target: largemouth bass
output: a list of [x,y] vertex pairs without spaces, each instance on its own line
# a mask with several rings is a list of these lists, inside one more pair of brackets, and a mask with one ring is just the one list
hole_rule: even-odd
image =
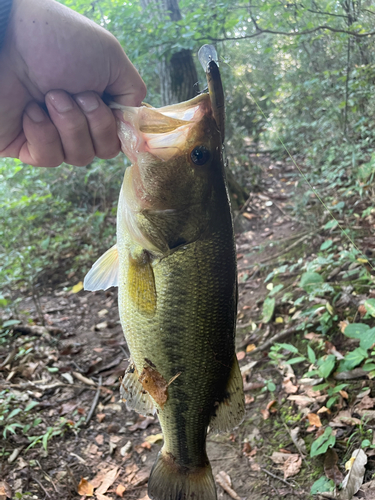
[[212,431],[226,431],[239,424],[243,417],[244,409],[242,380],[235,352],[235,329],[237,302],[237,279],[234,237],[222,155],[222,136],[224,132],[224,108],[217,104],[223,101],[221,82],[217,63],[209,56],[206,67],[210,93],[200,95],[190,101],[157,109],[144,106],[139,108],[123,107],[117,111],[119,135],[124,152],[133,163],[126,170],[118,204],[117,227],[117,243],[98,260],[85,278],[85,290],[96,290],[118,285],[120,319],[131,355],[131,361],[122,383],[122,393],[129,407],[144,415],[157,413],[164,436],[164,444],[153,467],[148,484],[148,495],[155,500],[216,500],[216,489],[206,451],[206,437],[209,426]]

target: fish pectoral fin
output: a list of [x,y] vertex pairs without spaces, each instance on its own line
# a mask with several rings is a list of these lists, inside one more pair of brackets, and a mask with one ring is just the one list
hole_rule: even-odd
[[147,251],[143,250],[135,259],[129,254],[128,281],[128,294],[138,311],[143,314],[148,316],[152,316],[156,313],[157,299],[154,273],[151,263],[151,256]]
[[114,245],[101,256],[94,264],[84,279],[84,289],[90,291],[105,290],[113,286],[118,286],[119,264],[117,245]]
[[150,395],[144,389],[138,379],[139,375],[133,362],[131,362],[125,373],[124,377],[121,382],[120,391],[120,395],[125,402],[128,410],[134,410],[141,414],[146,416],[148,415],[152,416],[155,412],[154,404]]
[[225,389],[225,395],[223,400],[219,402],[215,410],[215,414],[211,417],[210,426],[211,431],[216,432],[223,432],[228,431],[239,425],[243,419],[245,409],[243,387],[243,382],[237,358],[234,355],[234,357],[227,385]]

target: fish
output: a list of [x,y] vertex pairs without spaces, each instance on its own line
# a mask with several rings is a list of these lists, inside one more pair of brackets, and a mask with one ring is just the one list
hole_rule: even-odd
[[237,276],[234,234],[223,157],[224,121],[223,91],[214,49],[210,47],[203,58],[208,82],[209,93],[203,93],[188,101],[159,108],[143,105],[137,108],[114,105],[123,152],[133,164],[126,169],[119,199],[117,217],[117,243],[94,264],[84,280],[84,288],[91,291],[117,286],[120,319],[131,357],[129,364],[121,384],[121,393],[128,407],[144,415],[157,414],[163,432],[164,442],[153,467],[148,482],[148,495],[153,500],[217,500],[216,489],[206,449],[207,432],[229,431],[243,420],[244,410],[243,383],[235,350],[235,331],[237,307]]

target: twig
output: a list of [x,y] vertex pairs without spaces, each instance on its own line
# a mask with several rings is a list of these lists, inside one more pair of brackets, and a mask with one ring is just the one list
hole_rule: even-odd
[[275,479],[276,479],[282,482],[290,487],[294,489],[294,486],[290,483],[283,479],[272,473],[266,469],[261,467],[261,469],[262,471]]
[[35,476],[31,476],[31,479],[36,482],[39,486],[44,492],[47,497],[50,498],[51,498],[50,494],[48,492],[44,487],[42,484]]
[[268,257],[259,261],[258,261],[251,266],[249,267],[241,268],[241,270],[249,269],[255,265],[264,263],[270,261],[274,260],[288,252],[293,248],[301,243],[310,236],[316,232],[314,231],[315,232],[310,232],[306,234],[301,238],[300,238],[292,244],[287,247],[278,253],[274,255]]
[[[285,330],[284,330],[278,333],[268,340],[247,354],[251,355],[257,352],[263,351],[276,342],[285,338],[299,330],[301,323],[298,324]],[[313,320],[312,326],[314,326],[319,323],[319,320],[315,320],[314,322]]]
[[251,192],[250,194],[246,201],[241,208],[238,213],[234,218],[233,223],[235,223],[238,219],[245,211],[249,205],[251,200]]
[[88,415],[86,419],[85,425],[87,426],[89,423],[93,415],[99,400],[101,390],[102,382],[102,375],[101,377],[100,375],[99,380],[97,391],[94,398]]
[[0,364],[0,368],[2,368],[6,366],[8,364],[12,362],[18,351],[18,348],[14,348],[7,356],[4,361]]

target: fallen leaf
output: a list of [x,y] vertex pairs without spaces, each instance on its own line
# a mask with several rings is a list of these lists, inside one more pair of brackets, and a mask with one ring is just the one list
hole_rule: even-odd
[[145,438],[145,441],[151,444],[154,444],[158,442],[163,440],[163,434],[161,433],[158,434],[150,435]]
[[0,500],[6,500],[6,498],[11,498],[12,496],[12,491],[8,483],[4,481],[0,481]]
[[[291,453],[279,452],[273,452],[271,456],[271,460],[275,463],[279,464],[283,464],[291,457]],[[298,457],[300,455],[296,454],[292,454]]]
[[217,482],[224,490],[229,496],[235,500],[241,500],[241,499],[237,493],[231,488],[231,480],[228,474],[223,471],[220,471],[216,476],[216,480]]
[[322,338],[321,334],[319,334],[312,332],[310,332],[306,334],[305,333],[304,337],[309,340],[317,342],[319,342]]
[[105,419],[106,415],[105,413],[98,413],[96,416],[97,419],[100,424],[104,419]]
[[343,476],[339,469],[337,465],[338,461],[338,456],[335,450],[330,447],[325,454],[324,459],[324,471],[327,478],[333,480],[333,481],[337,487],[343,480]]
[[330,425],[332,427],[343,427],[348,425],[352,425],[352,426],[361,424],[361,420],[357,418],[351,416],[351,414],[349,410],[342,410],[336,415],[334,419],[331,420]]
[[245,397],[245,403],[246,405],[248,404],[252,404],[250,403],[254,402],[255,398],[252,396],[250,396],[246,394]]
[[288,394],[295,394],[297,391],[298,393],[298,386],[294,385],[290,378],[286,378],[282,383],[284,387],[285,392]]
[[112,485],[116,479],[118,470],[118,469],[117,465],[116,467],[106,473],[103,479],[103,481],[101,485],[96,491],[96,495],[100,494],[104,495],[107,491]]
[[342,483],[342,490],[340,496],[340,500],[351,500],[358,491],[362,485],[365,472],[365,466],[367,462],[367,457],[364,451],[359,448],[352,453],[352,457],[349,461],[349,465],[350,469],[347,475],[344,479]]
[[71,293],[75,294],[79,292],[83,289],[83,282],[81,281],[79,282],[75,285],[74,285],[69,293]]
[[307,416],[308,419],[311,426],[312,425],[317,427],[321,427],[322,425],[320,418],[317,414],[311,413],[310,412]]
[[346,391],[342,390],[340,390],[339,393],[344,399],[348,399],[349,397],[348,393]]
[[119,484],[116,489],[116,495],[121,496],[119,497],[123,497],[123,495],[126,489],[126,487],[121,484]]
[[102,435],[98,435],[94,438],[95,440],[98,445],[102,445],[104,441],[104,436]]
[[67,402],[69,403],[65,403],[60,407],[59,414],[62,415],[69,414],[71,413],[77,408],[78,404],[76,403],[71,403]]
[[247,354],[243,351],[241,351],[236,354],[238,360],[240,361],[244,359],[246,355]]
[[298,406],[302,408],[306,407],[315,402],[316,401],[312,398],[304,395],[289,395],[287,399],[295,402],[297,405]]
[[346,321],[340,321],[339,323],[339,327],[342,333],[344,333],[345,330],[349,323]]
[[168,398],[168,383],[160,373],[156,369],[151,366],[145,366],[138,380],[142,384],[143,388],[147,391],[159,406],[163,409],[166,402]]
[[302,457],[297,454],[291,454],[285,462],[283,467],[284,475],[284,479],[294,476],[298,474],[301,468],[302,464]]
[[249,220],[253,219],[253,218],[257,217],[256,215],[251,213],[245,212],[241,215]]
[[278,402],[275,400],[271,400],[267,405],[266,409],[270,411],[270,413],[274,413],[277,412],[276,403]]
[[103,309],[99,311],[98,314],[99,317],[104,317],[107,313],[108,315],[108,311],[107,309]]
[[260,410],[260,411],[264,420],[267,420],[269,418],[270,414],[270,413],[267,409],[264,409]]
[[372,398],[367,395],[365,396],[364,396],[360,402],[356,407],[356,410],[361,410],[370,409],[374,408],[375,404],[375,398]]
[[327,413],[329,414],[331,413],[330,408],[329,410],[326,406],[322,406],[317,412],[317,414],[323,413]]
[[128,428],[130,430],[129,431],[133,432],[137,430],[144,430],[150,425],[154,423],[155,423],[155,419],[152,417],[146,417],[148,418],[140,419],[133,425]]
[[251,344],[247,345],[246,349],[246,353],[250,353],[251,352],[256,348],[255,344]]
[[92,484],[82,477],[78,486],[77,491],[79,495],[92,496],[93,496],[94,488]]
[[77,372],[72,372],[73,376],[77,379],[86,384],[92,386],[96,386],[95,382],[92,380],[82,375],[81,373]]
[[358,306],[358,311],[361,317],[365,316],[365,315],[367,312],[366,308],[364,304]]

